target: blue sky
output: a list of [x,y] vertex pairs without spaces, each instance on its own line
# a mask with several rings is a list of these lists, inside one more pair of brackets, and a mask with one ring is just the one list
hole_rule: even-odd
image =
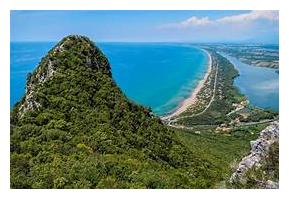
[[11,41],[57,41],[67,35],[76,34],[86,35],[96,42],[108,41],[151,42],[244,42],[269,43],[278,43],[279,37],[279,20],[278,11],[11,11]]

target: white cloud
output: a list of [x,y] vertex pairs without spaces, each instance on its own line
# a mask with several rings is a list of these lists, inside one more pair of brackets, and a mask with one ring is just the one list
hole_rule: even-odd
[[238,25],[242,24],[246,24],[260,20],[275,21],[276,23],[279,19],[279,16],[278,11],[250,11],[250,12],[243,14],[228,16],[221,18],[213,20],[209,19],[208,17],[204,17],[200,18],[193,16],[179,23],[167,24],[161,27],[162,28],[181,28],[200,27],[208,26],[221,25],[234,25],[234,24]]
[[214,22],[218,23],[243,23],[250,22],[258,20],[260,20],[277,21],[279,20],[278,11],[251,11],[251,12],[243,14],[236,15],[224,17],[219,19]]
[[180,25],[185,27],[190,26],[198,26],[207,25],[211,23],[211,22],[208,17],[198,18],[194,16],[180,23]]

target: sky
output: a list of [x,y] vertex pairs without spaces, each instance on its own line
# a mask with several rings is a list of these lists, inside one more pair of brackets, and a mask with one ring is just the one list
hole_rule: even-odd
[[220,42],[241,43],[262,43],[277,44],[279,41],[279,15],[278,11],[234,11],[225,10],[227,11],[11,11],[10,15],[11,41],[58,41],[65,36],[73,34],[78,34],[87,36],[97,42],[111,42],[115,41],[122,42],[185,42],[208,43]]

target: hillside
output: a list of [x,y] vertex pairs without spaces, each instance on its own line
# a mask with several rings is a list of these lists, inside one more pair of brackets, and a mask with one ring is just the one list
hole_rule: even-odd
[[216,166],[192,151],[178,140],[174,131],[163,125],[160,119],[153,116],[147,108],[130,102],[118,87],[112,78],[110,67],[107,58],[88,38],[81,36],[68,36],[58,43],[41,61],[33,73],[27,77],[26,93],[22,100],[16,104],[11,113],[11,188],[197,188],[212,187],[219,179]]

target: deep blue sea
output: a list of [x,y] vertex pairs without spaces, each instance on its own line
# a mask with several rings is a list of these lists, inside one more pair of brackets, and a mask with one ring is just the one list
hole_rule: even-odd
[[241,92],[241,93],[245,94],[252,105],[263,108],[267,108],[272,109],[279,112],[279,75],[276,71],[276,69],[252,66],[241,62],[236,58],[222,53],[222,55],[226,57],[235,67],[239,72],[240,76],[237,77],[234,81],[235,86],[237,86]]
[[[203,78],[207,70],[208,58],[205,52],[190,45],[173,43],[98,43],[97,46],[100,47],[109,59],[112,69],[113,78],[123,91],[127,97],[139,104],[152,108],[153,112],[158,115],[166,114],[176,108],[180,102],[189,96],[197,84],[199,80]],[[56,43],[42,43],[38,42],[22,43],[18,42],[16,43],[11,43],[11,62],[10,85],[10,109],[15,103],[21,99],[25,92],[25,87],[26,77],[28,73],[33,71],[42,58]]]
[[[99,43],[97,44],[107,56],[111,64],[113,77],[116,82],[128,98],[137,103],[152,108],[153,112],[158,115],[163,115],[171,111],[177,107],[181,101],[188,97],[197,84],[199,80],[203,78],[207,70],[208,59],[207,55],[203,51],[188,44],[166,43]],[[239,88],[241,92],[247,96],[251,104],[264,108],[270,108],[278,111],[279,107],[279,74],[273,69],[252,66],[242,63],[238,59],[223,54],[233,63],[241,75],[235,79],[234,84]],[[21,99],[25,92],[25,87],[26,77],[28,73],[33,71],[42,58],[56,43],[46,43],[36,42],[22,43],[18,42],[16,43],[11,43],[11,50],[10,54],[11,58],[10,83],[10,108]]]

